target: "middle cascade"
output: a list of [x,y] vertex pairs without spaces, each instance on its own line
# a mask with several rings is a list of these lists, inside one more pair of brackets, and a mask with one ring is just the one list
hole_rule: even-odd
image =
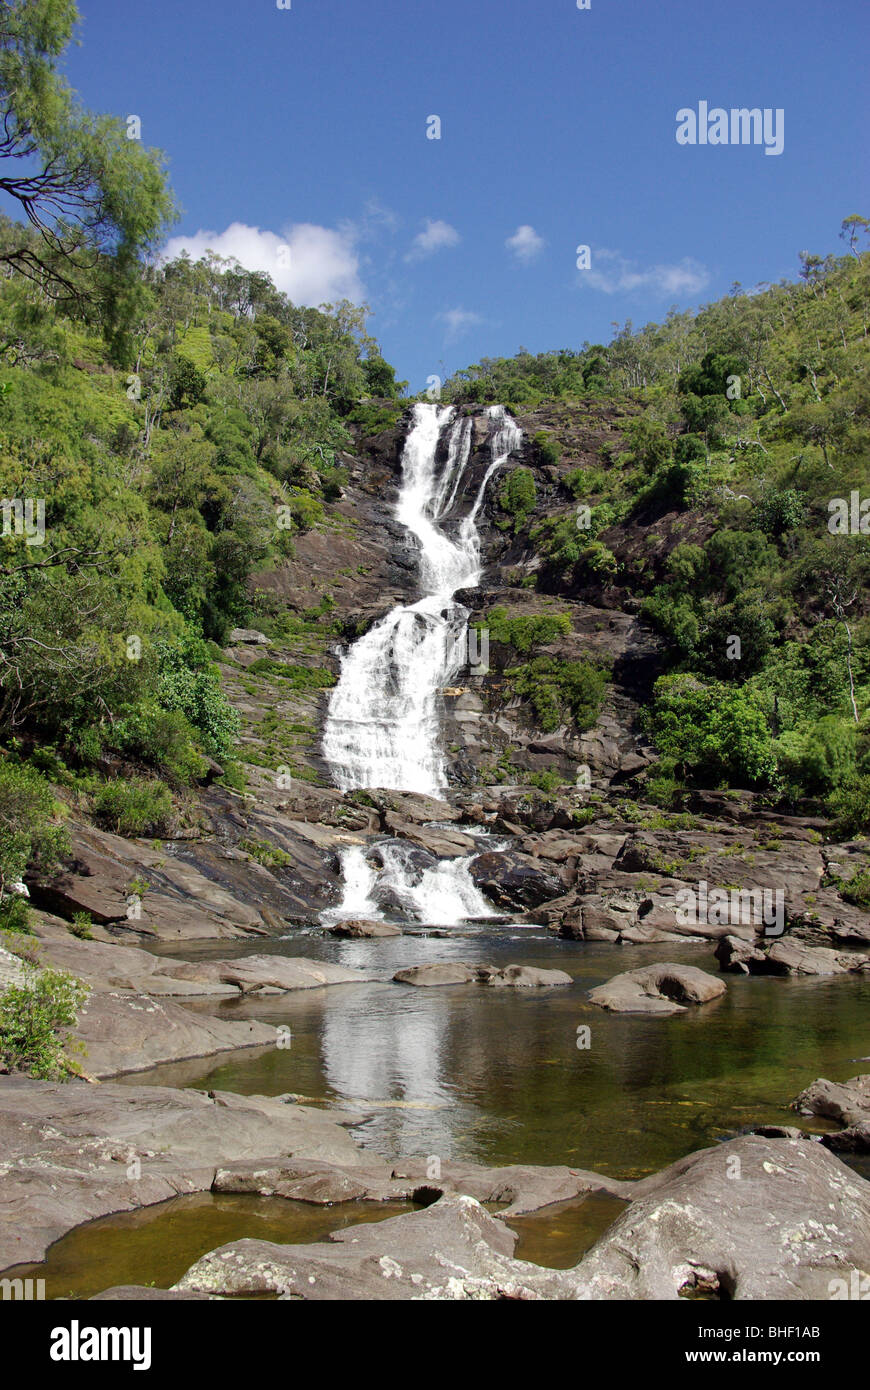
[[[403,473],[395,517],[417,538],[420,546],[420,585],[424,595],[414,604],[396,606],[349,649],[342,661],[340,679],[330,698],[322,749],[340,789],[379,788],[409,791],[439,796],[448,785],[439,735],[438,696],[463,663],[468,610],[452,600],[457,589],[478,585],[481,576],[480,547],[476,521],[490,476],[505,462],[523,435],[501,406],[489,408],[491,461],[472,505],[453,541],[439,528],[438,521],[450,510],[462,482],[471,450],[472,420],[455,418],[455,408],[418,403],[402,457]],[[438,445],[445,431],[449,431],[447,459],[440,473],[437,464]]]
[[[458,589],[477,586],[481,577],[480,545],[476,522],[489,480],[523,439],[520,429],[500,405],[488,409],[490,462],[470,507],[453,540],[437,524],[451,511],[462,486],[471,451],[473,420],[456,416],[455,409],[418,403],[404,449],[396,517],[419,541],[421,598],[413,604],[396,606],[349,649],[342,659],[340,679],[331,696],[322,746],[337,785],[343,790],[373,788],[417,792],[441,798],[448,785],[440,737],[437,699],[464,662],[468,609],[452,599]],[[444,860],[421,870],[409,846],[389,841],[376,847],[377,870],[359,845],[342,852],[345,889],[342,904],[323,913],[324,920],[380,915],[379,894],[421,921],[454,925],[469,918],[491,916],[493,911],[471,880],[468,859]],[[439,444],[447,434],[446,462],[438,468]]]

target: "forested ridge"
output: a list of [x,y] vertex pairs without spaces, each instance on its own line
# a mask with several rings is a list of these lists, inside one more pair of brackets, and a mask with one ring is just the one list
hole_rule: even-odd
[[[170,825],[173,799],[209,775],[245,785],[236,762],[239,720],[215,666],[233,626],[269,621],[252,577],[288,564],[300,535],[350,524],[334,510],[348,478],[342,462],[398,423],[411,401],[367,328],[367,309],[346,302],[317,309],[293,305],[265,275],[217,258],[161,260],[156,249],[174,210],[160,154],[124,140],[121,124],[84,113],[53,70],[75,17],[74,5],[5,6],[0,52],[6,108],[3,191],[26,216],[0,219],[0,493],[5,500],[0,550],[0,723],[5,841],[0,889],[61,843],[48,784],[64,782],[81,805],[114,830],[158,834]],[[556,425],[534,432],[527,466],[507,470],[488,503],[496,524],[540,562],[520,581],[543,595],[602,594],[635,604],[663,642],[664,667],[646,723],[661,759],[647,793],[670,805],[691,785],[752,787],[778,805],[823,807],[847,835],[870,826],[870,673],[867,606],[868,524],[861,511],[869,406],[867,221],[855,215],[843,221],[841,256],[802,253],[796,281],[733,292],[696,312],[671,310],[662,324],[619,328],[611,343],[483,361],[448,378],[441,398],[468,412],[497,401],[520,414],[553,408]],[[558,421],[594,421],[609,411],[618,422],[593,461],[567,467]],[[283,617],[283,632],[335,633],[326,594],[315,608]],[[569,698],[592,719],[602,682],[593,671]],[[328,672],[302,672],[309,685],[328,684]],[[531,662],[526,683],[547,674]]]

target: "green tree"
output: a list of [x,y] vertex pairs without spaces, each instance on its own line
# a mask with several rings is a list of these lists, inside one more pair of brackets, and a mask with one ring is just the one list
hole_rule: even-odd
[[6,0],[0,11],[0,190],[21,208],[29,227],[0,244],[0,261],[36,282],[44,293],[72,309],[98,308],[105,323],[115,328],[129,321],[139,297],[139,255],[155,246],[174,214],[160,154],[127,137],[127,129],[118,118],[94,115],[83,108],[56,68],[80,18],[74,0]]

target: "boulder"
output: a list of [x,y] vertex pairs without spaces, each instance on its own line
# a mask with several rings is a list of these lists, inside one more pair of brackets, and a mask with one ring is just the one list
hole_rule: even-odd
[[640,968],[616,976],[606,983],[589,991],[590,1002],[609,1011],[636,1013],[661,1016],[684,1012],[687,1005],[706,1003],[724,994],[726,988],[723,981],[695,967],[678,964],[663,963]]
[[490,851],[479,855],[470,865],[470,874],[477,887],[499,908],[510,910],[536,907],[550,899],[563,895],[566,886],[553,864],[513,851],[501,853]]
[[339,922],[327,928],[329,934],[336,937],[356,939],[394,937],[403,935],[401,928],[393,924],[378,920],[359,919]]
[[854,952],[840,952],[824,947],[814,947],[792,938],[774,941],[766,950],[743,938],[728,935],[721,938],[715,952],[721,971],[758,975],[833,976],[854,973],[866,973],[870,968],[870,956]]
[[460,962],[445,962],[424,964],[401,969],[393,975],[393,980],[399,983],[423,987],[476,983],[476,968]]
[[684,1157],[663,1172],[633,1185],[633,1202],[571,1273],[576,1282],[573,1297],[584,1299],[669,1300],[703,1290],[710,1296],[738,1300],[830,1300],[837,1281],[849,1281],[851,1270],[870,1271],[870,1184],[838,1161],[819,1144],[807,1139],[766,1139],[753,1134]]
[[486,966],[477,968],[477,983],[492,987],[534,988],[571,985],[573,982],[572,977],[563,971],[555,969],[542,969],[526,965],[510,965],[501,969]]

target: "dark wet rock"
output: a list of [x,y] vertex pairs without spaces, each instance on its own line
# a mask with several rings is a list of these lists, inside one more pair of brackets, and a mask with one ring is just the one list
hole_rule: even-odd
[[555,867],[530,856],[509,850],[503,853],[486,852],[479,855],[470,866],[471,876],[477,887],[500,909],[533,908],[564,893],[566,886]]
[[684,1012],[687,1005],[707,1003],[725,993],[725,986],[722,980],[695,967],[677,964],[664,963],[640,968],[616,976],[605,984],[592,989],[589,993],[590,1002],[609,1011],[639,1013],[661,1016]]
[[210,1190],[217,1168],[236,1161],[276,1162],[283,1156],[353,1167],[364,1161],[368,1172],[380,1162],[375,1155],[362,1156],[341,1125],[321,1111],[275,1099],[114,1083],[91,1086],[81,1082],[51,1083],[15,1076],[3,1080],[0,1120],[0,1267],[42,1259],[48,1246],[78,1224],[116,1212],[136,1210],[182,1194]]
[[402,929],[394,924],[377,920],[360,920],[348,920],[337,923],[327,929],[329,934],[341,938],[360,939],[393,937],[403,935]]
[[850,1270],[870,1270],[870,1184],[847,1168],[817,1143],[804,1139],[769,1139],[746,1136],[688,1156],[657,1175],[633,1185],[633,1202],[573,1271],[577,1297],[587,1299],[673,1299],[696,1290],[701,1283],[720,1297],[742,1300],[828,1300],[831,1296],[831,1280],[849,1278]]

